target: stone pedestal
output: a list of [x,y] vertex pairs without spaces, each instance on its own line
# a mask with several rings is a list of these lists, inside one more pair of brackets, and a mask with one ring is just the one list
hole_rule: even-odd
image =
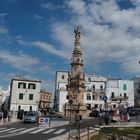
[[65,115],[66,117],[70,117],[71,119],[75,119],[76,115],[78,114],[81,118],[80,119],[87,117],[87,110],[86,105],[76,104],[71,104],[67,103],[65,106]]

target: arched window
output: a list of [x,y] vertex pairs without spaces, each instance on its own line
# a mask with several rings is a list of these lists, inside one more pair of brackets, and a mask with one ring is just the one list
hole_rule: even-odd
[[93,85],[93,90],[95,90],[95,85]]
[[114,98],[115,94],[114,96],[114,92],[111,93],[111,98]]
[[92,95],[92,100],[95,100],[95,95]]

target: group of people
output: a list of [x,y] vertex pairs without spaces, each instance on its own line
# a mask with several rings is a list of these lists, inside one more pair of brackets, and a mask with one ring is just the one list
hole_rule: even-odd
[[6,124],[6,122],[8,115],[8,113],[5,109],[4,111],[0,111],[0,123],[1,123],[3,119],[3,123]]

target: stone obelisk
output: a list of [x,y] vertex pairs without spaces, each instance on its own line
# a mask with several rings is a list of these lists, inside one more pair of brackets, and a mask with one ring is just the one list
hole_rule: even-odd
[[75,118],[78,113],[79,118],[86,117],[87,114],[86,113],[87,109],[85,104],[84,103],[85,86],[85,82],[83,70],[83,65],[84,67],[83,61],[82,54],[80,46],[80,26],[77,26],[74,30],[75,36],[74,49],[72,54],[71,65],[71,72],[69,74],[68,84],[67,86],[68,94],[67,96],[68,102],[65,107],[65,116],[68,117]]

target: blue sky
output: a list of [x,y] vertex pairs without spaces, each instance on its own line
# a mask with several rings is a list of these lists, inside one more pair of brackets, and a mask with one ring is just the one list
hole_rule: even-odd
[[29,79],[37,79],[43,81],[43,87],[49,91],[54,92],[55,82],[55,71],[65,71],[70,70],[70,62],[74,45],[74,26],[81,25],[81,49],[83,54],[84,64],[84,72],[88,74],[95,74],[107,77],[107,76],[118,77],[124,79],[130,79],[133,77],[140,75],[140,66],[138,62],[140,59],[140,0],[0,0],[0,85],[7,86],[12,78],[18,76],[22,76]]

